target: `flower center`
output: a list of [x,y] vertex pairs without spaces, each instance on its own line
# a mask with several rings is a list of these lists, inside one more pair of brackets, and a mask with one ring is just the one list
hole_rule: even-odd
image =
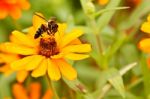
[[1,64],[0,62],[0,67],[4,66],[6,63],[2,62]]
[[57,44],[54,37],[50,37],[48,38],[41,38],[40,41],[40,49],[39,54],[47,57],[50,57],[59,53],[57,46]]

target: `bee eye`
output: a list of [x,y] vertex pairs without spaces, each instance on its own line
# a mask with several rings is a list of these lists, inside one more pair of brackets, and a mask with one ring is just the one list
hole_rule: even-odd
[[53,24],[52,27],[53,28],[57,28],[59,26],[57,24]]
[[58,26],[59,25],[55,24],[55,27],[58,28]]
[[51,26],[49,23],[48,25],[49,29]]

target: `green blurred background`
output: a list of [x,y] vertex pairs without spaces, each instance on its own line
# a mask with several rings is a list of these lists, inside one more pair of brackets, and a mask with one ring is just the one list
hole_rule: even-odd
[[[31,26],[32,24],[32,17],[35,12],[40,12],[48,19],[53,16],[57,17],[58,22],[64,22],[68,23],[69,28],[75,27],[84,27],[85,31],[85,35],[82,39],[83,42],[89,42],[92,44],[93,50],[91,54],[91,58],[81,61],[76,62],[72,65],[77,69],[79,77],[78,77],[81,82],[85,84],[94,97],[96,92],[101,93],[101,90],[106,82],[106,81],[113,72],[117,73],[122,68],[126,65],[136,61],[142,64],[138,64],[135,68],[128,72],[123,77],[119,76],[119,80],[114,78],[115,84],[114,86],[119,86],[119,93],[123,93],[128,97],[124,99],[146,99],[149,95],[150,91],[149,82],[150,73],[149,69],[145,66],[145,59],[143,63],[143,56],[137,47],[139,41],[143,35],[141,31],[140,32],[140,27],[141,23],[145,21],[147,16],[150,11],[150,0],[143,0],[141,4],[138,7],[116,11],[116,12],[113,16],[109,22],[109,24],[104,27],[101,31],[99,36],[101,36],[103,41],[106,55],[103,58],[102,62],[97,54],[95,46],[94,37],[92,34],[91,29],[87,24],[89,21],[81,6],[80,0],[30,0],[31,8],[26,11],[22,11],[22,17],[18,20],[14,20],[10,17],[5,18],[7,19],[0,20],[0,42],[7,41],[10,33],[14,30],[19,30],[21,31]],[[0,88],[5,89],[7,93],[9,89],[10,91],[10,86],[5,86],[10,84],[9,83],[13,81],[11,79],[15,80],[13,75],[9,79],[1,78]],[[118,92],[112,88],[106,96],[105,99],[123,99]],[[97,11],[98,11],[106,7],[98,4],[97,1],[93,1],[94,4]],[[103,67],[99,67],[98,65],[103,63],[104,65],[108,65],[109,69],[105,71]],[[126,0],[121,0],[120,6],[128,6],[125,4]],[[125,89],[120,87],[117,81],[122,84],[124,82]],[[82,99],[77,92],[76,99]],[[111,70],[112,67],[119,70]],[[141,69],[140,66],[143,66],[144,69]],[[114,2],[116,0],[110,0]],[[98,28],[101,25],[97,25]],[[98,22],[102,25],[103,23]],[[88,99],[93,99],[91,98],[85,98]],[[123,90],[127,90],[124,92]]]

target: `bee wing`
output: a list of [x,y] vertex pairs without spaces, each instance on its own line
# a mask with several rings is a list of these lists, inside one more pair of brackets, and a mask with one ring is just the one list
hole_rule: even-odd
[[35,15],[33,17],[33,28],[34,26],[35,30],[39,30],[37,29],[40,28],[42,24],[47,24],[47,21],[41,13],[35,13]]

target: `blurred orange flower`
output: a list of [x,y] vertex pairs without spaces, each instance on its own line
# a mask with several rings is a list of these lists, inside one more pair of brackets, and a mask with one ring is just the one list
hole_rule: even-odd
[[41,89],[41,84],[36,82],[32,83],[29,85],[29,88],[25,88],[22,84],[17,83],[13,85],[12,90],[12,94],[13,92],[14,99],[52,99],[53,94],[51,90],[49,89],[46,91],[42,98],[41,97],[41,92],[42,94]]
[[[78,37],[84,34],[81,30],[77,29],[72,30],[70,33],[65,34],[66,24],[62,24],[58,23],[58,30],[55,34],[54,37],[52,37],[46,33],[43,33],[43,35],[37,39],[33,39],[36,32],[42,24],[48,24],[42,18],[34,14],[33,19],[33,27],[30,28],[28,34],[25,34],[18,31],[14,31],[12,32],[12,36],[11,38],[12,42],[8,42],[1,45],[0,47],[4,49],[7,52],[17,54],[24,55],[25,57],[12,63],[11,66],[14,70],[21,70],[32,71],[32,76],[35,77],[44,76],[47,72],[51,80],[58,80],[63,76],[69,80],[73,80],[77,78],[77,73],[75,69],[65,60],[66,58],[72,60],[81,60],[89,57],[88,52],[92,51],[91,50],[91,45],[89,44],[82,44]],[[42,16],[42,13],[38,15]]]
[[9,15],[14,19],[17,19],[21,17],[21,12],[22,8],[24,10],[26,10],[30,8],[30,4],[29,4],[28,0],[0,0],[0,19],[3,19]]
[[[143,52],[150,53],[150,38],[145,38],[139,42],[139,47]],[[150,32],[150,14],[147,18],[147,22],[144,22],[141,27],[141,30],[144,32],[149,34]]]
[[129,7],[133,8],[139,5],[142,1],[143,0],[126,0],[127,6],[131,6]]
[[98,3],[101,5],[105,5],[110,1],[108,0],[98,0]]
[[[15,71],[11,69],[10,64],[11,63],[14,61],[21,59],[20,58],[18,55],[14,54],[7,53],[1,52],[0,55],[0,72],[4,73],[6,76],[11,74],[15,72]],[[17,71],[17,81],[19,82],[23,82],[24,81],[28,74],[28,72],[23,70],[19,71]]]

